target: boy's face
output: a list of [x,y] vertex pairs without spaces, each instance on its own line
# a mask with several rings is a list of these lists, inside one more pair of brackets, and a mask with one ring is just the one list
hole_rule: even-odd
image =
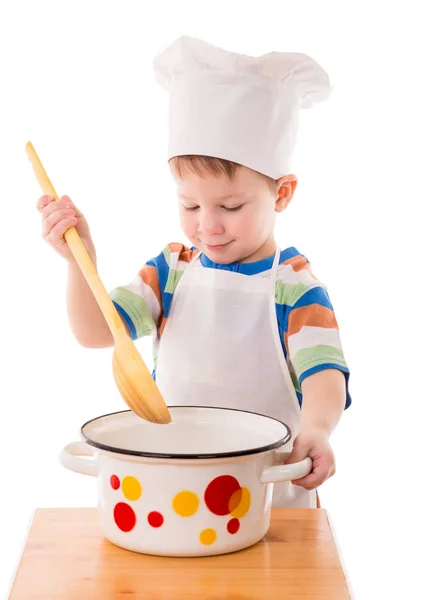
[[187,170],[180,177],[172,171],[178,190],[180,220],[183,231],[190,242],[214,262],[224,264],[256,261],[271,255],[275,250],[273,232],[278,199],[277,188],[273,192],[264,177],[252,170],[244,167],[239,167],[233,180],[226,175],[215,176],[207,173],[202,177]]

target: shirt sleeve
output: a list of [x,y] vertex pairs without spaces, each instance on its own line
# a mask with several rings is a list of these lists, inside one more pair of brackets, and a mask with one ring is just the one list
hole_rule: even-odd
[[350,372],[343,352],[337,320],[325,285],[318,281],[313,274],[308,260],[304,256],[300,255],[287,262],[286,270],[280,282],[280,301],[284,301],[285,311],[284,330],[285,348],[287,356],[299,399],[301,400],[301,385],[304,380],[311,375],[322,370],[331,369],[338,369],[344,373],[346,381],[346,409],[352,402],[349,391],[349,378]]
[[173,292],[185,267],[189,262],[193,254],[191,250],[182,244],[178,243],[172,243],[167,245],[159,255],[145,263],[134,279],[125,285],[114,288],[110,293],[111,298],[122,319],[127,326],[133,340],[152,334],[157,330],[162,331],[168,315]]

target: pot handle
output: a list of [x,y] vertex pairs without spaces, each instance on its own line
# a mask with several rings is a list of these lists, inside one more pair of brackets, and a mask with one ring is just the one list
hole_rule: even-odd
[[287,464],[283,464],[286,459],[290,456],[291,452],[278,452],[276,455],[276,462],[271,466],[264,468],[260,477],[260,481],[264,484],[271,483],[275,483],[289,481],[302,478],[309,474],[312,469],[312,459],[308,457],[301,461],[296,463]]
[[[93,449],[86,443],[82,441],[67,444],[60,454],[60,461],[63,466],[68,469],[85,475],[93,476],[97,476],[99,471],[97,458]],[[92,457],[94,458],[85,458],[85,456]]]

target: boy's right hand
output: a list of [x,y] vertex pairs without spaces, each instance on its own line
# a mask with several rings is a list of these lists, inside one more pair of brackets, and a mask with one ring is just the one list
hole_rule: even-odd
[[61,256],[69,260],[73,258],[72,254],[65,240],[64,235],[69,228],[75,227],[88,252],[93,260],[95,257],[95,250],[90,233],[89,227],[85,218],[78,208],[74,204],[68,196],[64,195],[58,201],[49,195],[43,195],[38,199],[37,208],[40,212],[42,216],[42,238]]

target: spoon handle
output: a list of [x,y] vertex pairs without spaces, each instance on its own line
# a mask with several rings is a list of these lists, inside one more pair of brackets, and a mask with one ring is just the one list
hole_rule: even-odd
[[[71,227],[66,232],[64,236],[67,243],[85,278],[91,290],[94,295],[115,340],[123,334],[127,335],[125,327],[111,299],[98,274],[97,270],[86,249],[75,227]],[[31,142],[27,142],[25,149],[28,157],[30,161],[38,182],[44,194],[52,195],[58,202],[59,198]]]

